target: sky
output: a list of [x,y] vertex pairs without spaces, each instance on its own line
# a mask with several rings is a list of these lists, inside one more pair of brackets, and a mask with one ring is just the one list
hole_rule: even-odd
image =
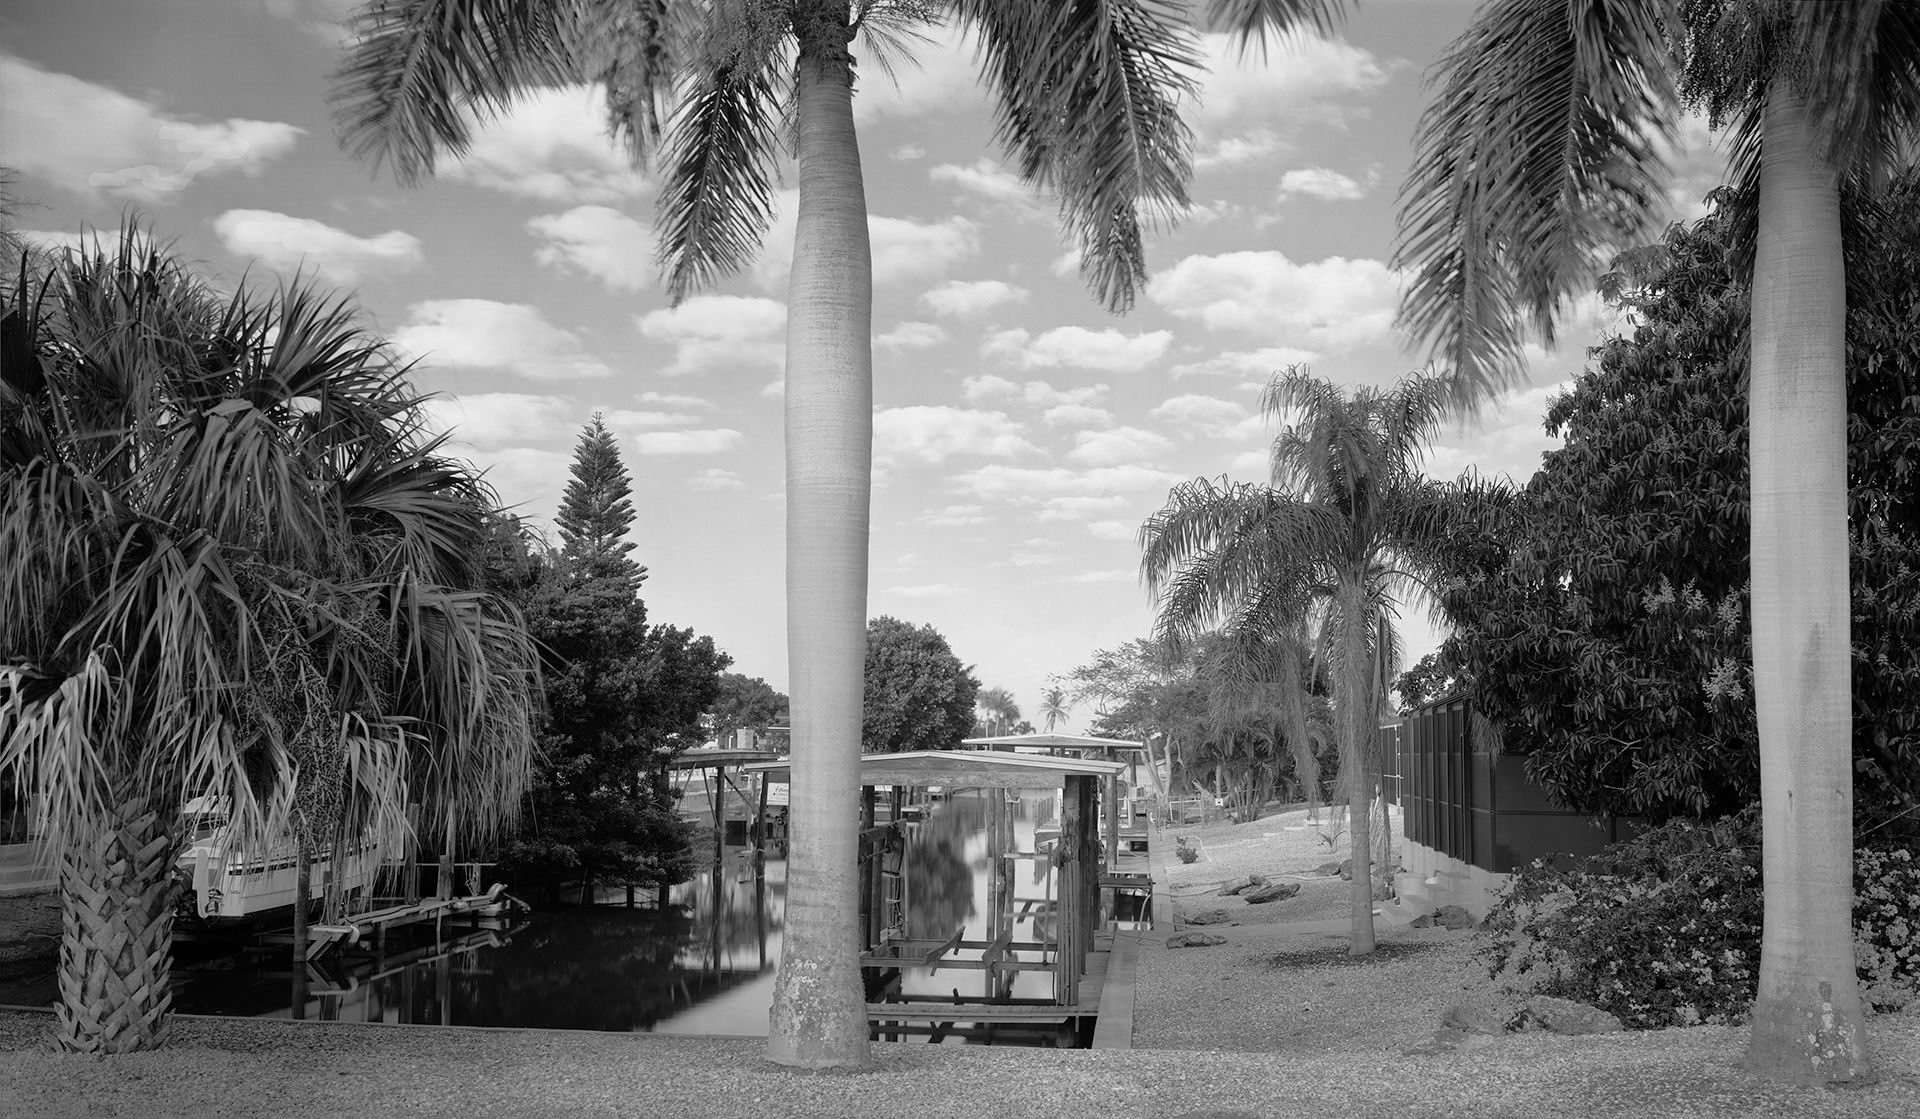
[[[1188,115],[1196,133],[1192,212],[1147,240],[1150,279],[1130,314],[1109,315],[1081,282],[1053,202],[1022,185],[998,146],[970,40],[939,27],[892,82],[873,65],[860,69],[856,108],[873,240],[875,432],[869,611],[935,627],[985,686],[1008,688],[1033,722],[1047,681],[1153,629],[1153,600],[1139,578],[1138,530],[1179,483],[1198,477],[1264,481],[1275,424],[1258,406],[1268,379],[1296,363],[1342,386],[1387,386],[1424,364],[1395,332],[1394,214],[1431,65],[1473,14],[1469,0],[1367,0],[1337,37],[1295,37],[1243,52],[1221,36],[1202,39],[1208,71]],[[794,200],[790,166],[764,253],[742,274],[671,307],[654,266],[655,179],[607,139],[600,91],[586,86],[539,91],[481,129],[469,154],[408,189],[343,152],[326,101],[352,0],[11,0],[0,9],[0,164],[16,171],[17,225],[51,245],[136,214],[222,285],[309,272],[356,294],[367,324],[411,357],[434,422],[512,508],[549,533],[578,434],[596,410],[615,433],[633,482],[635,552],[650,618],[712,635],[741,672],[785,689],[782,367]],[[1582,368],[1586,347],[1621,324],[1591,296],[1566,310],[1557,351],[1529,351],[1530,382],[1434,440],[1424,469],[1442,479],[1469,468],[1524,483],[1555,443],[1541,426],[1548,399]],[[1675,148],[1672,217],[1695,216],[1722,163],[1702,123],[1688,121]],[[1409,602],[1400,622],[1409,665],[1441,637],[1423,605]],[[1061,729],[1081,731],[1093,712],[1080,706]]]

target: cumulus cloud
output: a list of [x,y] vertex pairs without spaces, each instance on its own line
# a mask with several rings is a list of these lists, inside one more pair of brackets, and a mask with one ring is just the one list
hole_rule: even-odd
[[1112,421],[1112,414],[1104,408],[1076,403],[1068,403],[1049,407],[1042,413],[1042,422],[1050,427],[1068,426],[1089,427],[1103,427]]
[[1087,523],[1088,534],[1096,539],[1106,541],[1119,541],[1131,543],[1137,541],[1140,525],[1120,520],[1107,520]]
[[1339,123],[1351,110],[1346,107],[1355,95],[1369,93],[1383,86],[1390,78],[1389,70],[1370,52],[1344,41],[1308,34],[1290,35],[1243,50],[1233,34],[1202,35],[1203,55],[1208,72],[1202,80],[1198,118],[1203,129],[1219,129],[1225,125],[1251,121],[1271,121]]
[[1047,581],[1051,583],[1070,584],[1120,584],[1133,583],[1139,581],[1139,573],[1135,570],[1120,568],[1085,572],[1072,575],[1056,577]]
[[936,324],[916,321],[903,321],[892,330],[874,337],[873,342],[876,347],[885,349],[906,350],[931,348],[948,340],[945,330]]
[[303,130],[287,123],[235,118],[219,121],[192,121],[165,113],[155,106],[122,93],[0,52],[0,102],[13,126],[7,130],[6,164],[90,200],[106,193],[155,205],[183,190],[199,175],[239,172],[253,177],[270,161],[291,152]]
[[1247,376],[1267,378],[1297,364],[1311,364],[1321,356],[1315,351],[1283,346],[1276,346],[1247,351],[1229,351],[1196,361],[1176,364],[1168,371],[1175,379],[1192,376]]
[[932,584],[901,586],[892,586],[885,588],[885,593],[908,598],[944,598],[957,596],[962,593],[962,589],[950,584]]
[[1100,496],[1064,496],[1049,498],[1043,503],[1038,519],[1045,521],[1081,521],[1104,514],[1111,514],[1129,505],[1129,499],[1121,495],[1104,495]]
[[683,456],[717,454],[732,450],[743,444],[745,438],[740,431],[729,429],[709,429],[643,433],[633,437],[633,444],[640,455],[649,456]]
[[965,194],[1012,209],[1026,216],[1041,217],[1046,214],[1034,188],[992,159],[982,158],[969,165],[937,164],[927,173],[933,182],[948,184]]
[[639,394],[637,399],[640,403],[675,408],[705,408],[711,406],[709,401],[701,397],[687,394],[661,392],[649,390]]
[[427,427],[436,433],[447,433],[452,444],[481,451],[494,451],[517,446],[529,446],[565,440],[585,422],[585,416],[570,397],[508,392],[440,394],[428,398],[420,406]]
[[549,322],[541,310],[532,306],[479,299],[450,299],[420,302],[409,308],[409,320],[393,337],[394,344],[432,364],[498,369],[536,380],[563,380],[609,376],[612,369],[585,351],[577,335]]
[[1075,326],[1064,326],[1045,331],[1018,350],[1018,363],[1025,368],[1050,368],[1061,367],[1103,370],[1113,372],[1136,372],[1159,361],[1165,354],[1172,340],[1171,332],[1162,330],[1130,335],[1111,329],[1095,331]]
[[1564,440],[1546,433],[1543,421],[1550,399],[1570,388],[1570,381],[1560,381],[1506,393],[1485,408],[1480,418],[1439,434],[1431,444],[1421,469],[1435,479],[1453,479],[1470,465],[1486,477],[1505,476],[1522,485],[1539,469],[1541,454],[1561,446]]
[[864,70],[859,95],[854,100],[855,119],[863,124],[887,118],[902,119],[987,108],[987,99],[980,82],[973,38],[951,23],[921,29],[920,34],[928,41],[912,43],[912,61],[896,65],[891,79],[877,67]]
[[1366,196],[1378,182],[1378,172],[1371,172],[1363,182],[1324,167],[1312,167],[1287,171],[1281,178],[1277,190],[1277,197],[1283,201],[1296,196],[1304,196],[1326,201],[1356,200]]
[[1200,394],[1185,394],[1167,399],[1151,411],[1150,416],[1184,427],[1219,432],[1245,422],[1252,413],[1244,404]]
[[675,362],[662,372],[673,376],[749,366],[783,368],[784,344],[782,335],[786,322],[786,306],[770,299],[724,295],[701,295],[686,300],[677,307],[656,310],[639,317],[638,328],[645,337],[676,347]]
[[1146,460],[1171,447],[1171,441],[1157,433],[1134,427],[1121,427],[1102,431],[1081,431],[1075,434],[1075,446],[1067,455],[1073,460],[1096,466],[1109,466]]
[[1263,337],[1278,345],[1309,345],[1340,350],[1390,337],[1398,293],[1394,274],[1379,260],[1333,257],[1307,264],[1297,264],[1276,250],[1188,256],[1150,280],[1147,297],[1176,316],[1197,320],[1210,329],[1232,329]]
[[545,242],[534,253],[539,264],[563,271],[574,270],[595,278],[616,290],[637,291],[648,286],[654,274],[653,239],[647,226],[617,210],[602,205],[583,205],[563,212],[535,217],[526,222],[527,230]]
[[1162,469],[1140,465],[1118,465],[1079,470],[1062,467],[1020,467],[1001,464],[991,464],[958,474],[951,483],[956,490],[971,493],[984,500],[1030,497],[1035,499],[1065,495],[1131,493],[1157,490],[1162,492],[1186,478]]
[[1027,289],[998,280],[950,281],[922,294],[920,301],[937,314],[953,316],[965,316],[979,314],[999,305],[1026,299],[1029,294]]
[[467,154],[437,171],[439,176],[518,196],[571,204],[612,202],[641,193],[646,183],[606,133],[604,95],[598,86],[573,85],[541,89],[519,98],[505,115],[477,126]]
[[1108,385],[1099,384],[1071,389],[1059,389],[1045,381],[1034,380],[1018,383],[992,374],[983,374],[963,379],[962,394],[970,401],[998,398],[1015,398],[1031,405],[1043,407],[1067,404],[1081,404],[1098,399],[1108,391]]
[[355,284],[370,276],[417,267],[423,260],[421,240],[397,229],[371,237],[359,237],[318,221],[262,210],[237,209],[224,212],[212,224],[226,249],[237,256],[254,258],[277,272],[289,273],[304,266],[336,284]]
[[914,519],[914,523],[934,527],[965,527],[987,523],[989,519],[985,514],[983,506],[975,504],[958,504],[947,506],[939,510],[926,512]]
[[991,458],[1006,458],[1038,450],[1025,436],[1023,427],[1003,413],[941,406],[921,405],[877,411],[874,418],[874,459],[883,465],[904,462],[938,464],[955,455],[973,455]]
[[711,468],[699,472],[688,478],[685,484],[691,489],[705,491],[734,490],[744,489],[744,484],[735,472],[718,468]]

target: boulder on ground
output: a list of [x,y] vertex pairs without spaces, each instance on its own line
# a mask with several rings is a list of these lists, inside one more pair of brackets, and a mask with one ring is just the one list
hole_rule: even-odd
[[1487,1006],[1456,1004],[1448,1007],[1442,1016],[1442,1026],[1469,1033],[1492,1034],[1506,1034],[1515,1016],[1509,1011]]
[[1344,878],[1351,878],[1351,860],[1349,860],[1325,863],[1315,868],[1314,874],[1325,876],[1332,876],[1337,875]]
[[1623,1025],[1617,1017],[1600,1009],[1570,1000],[1541,995],[1530,998],[1525,1005],[1524,1012],[1527,1019],[1556,1034],[1573,1035],[1622,1031]]
[[1450,930],[1464,930],[1474,928],[1477,922],[1470,912],[1461,906],[1448,904],[1440,907],[1433,915],[1434,923]]
[[1293,897],[1300,892],[1300,884],[1288,882],[1263,884],[1240,895],[1248,904],[1264,904]]
[[1218,890],[1218,894],[1222,896],[1234,896],[1239,895],[1246,891],[1264,885],[1266,881],[1265,877],[1260,875],[1251,875],[1244,878],[1232,879],[1222,883]]
[[1170,949],[1177,948],[1213,946],[1226,943],[1227,938],[1216,934],[1202,933],[1182,933],[1169,937],[1165,946]]
[[1408,1056],[1438,1055],[1485,1048],[1498,1044],[1500,1039],[1498,1035],[1472,1032],[1444,1026],[1428,1037],[1403,1051]]
[[1227,923],[1230,919],[1228,912],[1223,909],[1211,909],[1189,913],[1180,914],[1180,922],[1189,925],[1209,925]]

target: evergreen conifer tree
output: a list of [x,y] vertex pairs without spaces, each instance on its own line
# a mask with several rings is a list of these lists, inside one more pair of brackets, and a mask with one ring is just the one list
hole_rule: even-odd
[[615,577],[630,581],[635,592],[647,570],[626,556],[635,546],[624,539],[636,515],[629,500],[630,480],[612,433],[606,427],[601,413],[595,412],[579,438],[567,485],[556,518],[564,558],[586,577]]

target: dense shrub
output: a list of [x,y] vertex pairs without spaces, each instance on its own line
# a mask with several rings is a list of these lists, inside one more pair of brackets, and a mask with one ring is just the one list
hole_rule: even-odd
[[[1713,824],[1677,820],[1586,858],[1539,861],[1515,876],[1487,920],[1480,952],[1492,976],[1515,988],[1580,1001],[1610,1012],[1632,1029],[1739,1022],[1747,1017],[1756,992],[1763,903],[1758,816],[1752,810]],[[1898,1009],[1920,992],[1920,867],[1906,849],[1856,851],[1855,893],[1856,953],[1864,998],[1878,1009]]]

